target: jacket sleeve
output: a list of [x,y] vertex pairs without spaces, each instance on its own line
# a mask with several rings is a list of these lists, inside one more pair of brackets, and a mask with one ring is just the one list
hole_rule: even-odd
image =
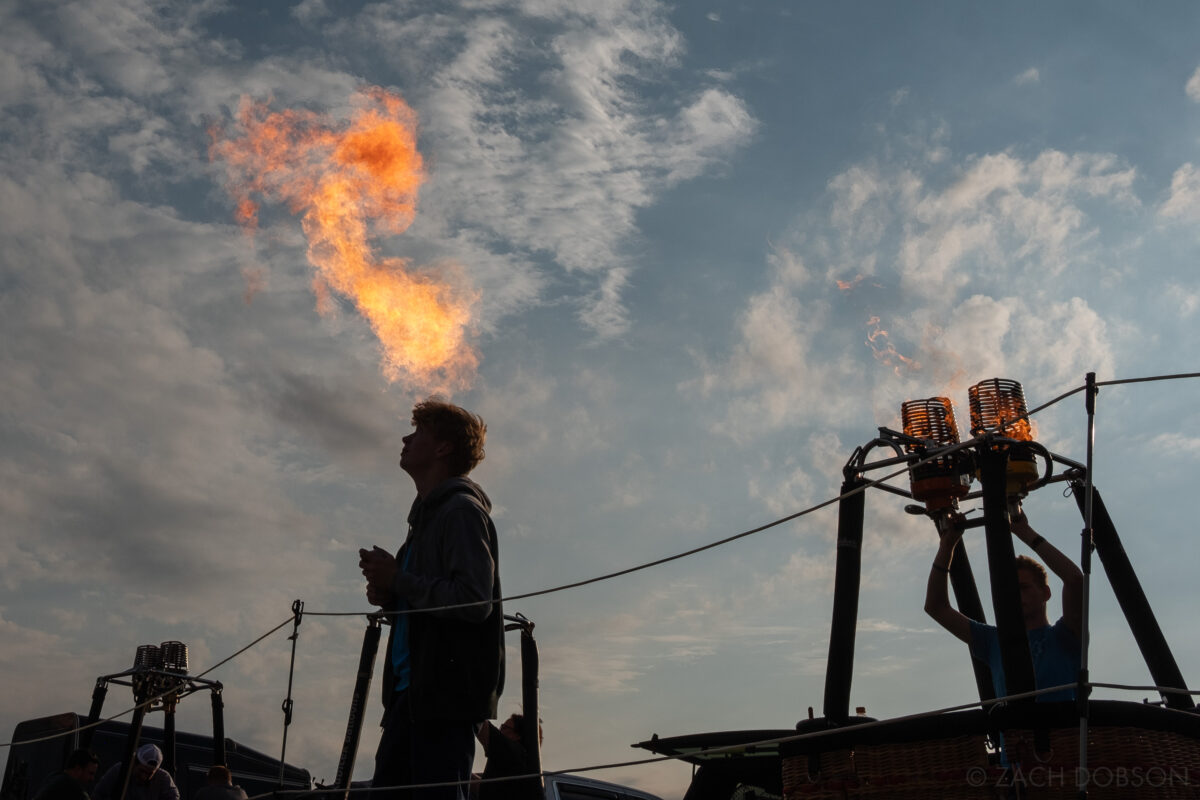
[[485,512],[473,503],[460,501],[443,512],[435,541],[427,545],[437,549],[441,574],[423,574],[419,572],[398,572],[394,583],[395,591],[406,599],[412,608],[434,608],[475,603],[462,607],[430,612],[436,616],[477,623],[487,619],[492,611],[492,598],[496,568],[493,530]]
[[113,789],[119,775],[121,764],[118,762],[110,767],[96,783],[92,793],[93,800],[111,800]]

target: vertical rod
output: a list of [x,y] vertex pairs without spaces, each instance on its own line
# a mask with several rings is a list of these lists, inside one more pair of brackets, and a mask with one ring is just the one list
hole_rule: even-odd
[[861,572],[861,555],[865,506],[865,493],[861,489],[867,482],[857,475],[846,479],[841,487],[842,498],[839,503],[834,601],[824,698],[824,716],[829,722],[844,723],[849,719],[850,699]]
[[522,628],[521,637],[522,679],[522,709],[524,724],[521,733],[527,759],[527,768],[530,773],[538,773],[539,794],[544,794],[544,787],[541,775],[539,690],[539,654],[537,645],[532,635],[532,623]]
[[212,726],[213,730],[212,739],[212,765],[226,765],[226,757],[223,712],[222,684],[216,683],[211,690]]
[[293,705],[292,696],[296,649],[299,629],[303,614],[303,602],[299,598],[292,603],[293,618],[293,631],[289,639],[291,643],[291,659],[289,669],[288,685],[287,694],[281,708],[284,713],[284,723],[281,748],[279,782],[279,786],[283,787],[286,767],[286,753],[288,729],[292,720]]
[[1095,429],[1095,399],[1098,391],[1094,371],[1086,374],[1085,407],[1087,421],[1086,442],[1085,487],[1083,501],[1084,528],[1081,533],[1081,549],[1080,566],[1083,577],[1081,605],[1080,656],[1080,667],[1076,691],[1076,700],[1079,718],[1079,763],[1077,795],[1081,800],[1087,800],[1089,776],[1088,763],[1089,655],[1090,635],[1089,631],[1091,556],[1094,547],[1093,531],[1094,511],[1094,497],[1093,464]]
[[174,698],[169,696],[165,699],[164,714],[163,741],[163,763],[161,767],[174,777],[176,773],[176,718]]
[[367,615],[368,625],[365,632],[342,752],[339,760],[336,778],[333,788],[344,791],[341,795],[343,800],[349,797],[354,764],[357,754],[369,688],[373,673],[381,632],[381,615],[372,613]]
[[[134,762],[146,711],[145,701],[150,693],[146,691],[135,691],[135,707],[127,736],[126,750],[117,784],[119,789],[115,796],[117,800],[125,800]],[[134,677],[135,686],[138,682],[138,678]]]
[[[950,566],[950,579],[958,610],[968,618],[981,622],[986,622],[986,618],[966,550],[965,541],[960,540],[955,550]],[[982,701],[994,699],[995,693],[990,668],[983,661],[970,657],[979,696]],[[938,522],[939,532],[944,522],[940,518]]]
[[90,749],[91,741],[105,701],[107,690],[107,680],[103,678],[98,678],[92,696],[91,705],[84,729],[81,734],[79,746],[84,749]]
[[[984,522],[992,597],[1005,680],[1006,694],[1011,695],[1035,690],[1035,678],[1029,644],[1021,608],[1008,508],[1007,483],[1007,451],[995,449],[988,439],[979,448],[978,459],[983,487]],[[1013,703],[1032,703],[1031,697]]]

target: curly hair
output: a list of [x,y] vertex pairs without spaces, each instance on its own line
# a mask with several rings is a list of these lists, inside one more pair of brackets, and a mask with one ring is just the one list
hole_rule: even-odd
[[1016,557],[1015,562],[1015,566],[1017,570],[1025,569],[1033,576],[1038,584],[1044,587],[1049,585],[1047,572],[1043,565],[1028,556],[1022,555]]
[[487,429],[486,423],[480,417],[437,397],[432,397],[415,405],[412,412],[412,424],[428,429],[437,440],[451,444],[453,449],[448,465],[453,475],[464,476],[470,473],[485,457],[484,447]]

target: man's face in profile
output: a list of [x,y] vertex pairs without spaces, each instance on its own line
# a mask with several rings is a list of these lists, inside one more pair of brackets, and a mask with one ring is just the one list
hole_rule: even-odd
[[155,773],[158,768],[157,764],[149,765],[137,761],[133,771],[132,777],[140,783],[147,783]]
[[94,782],[98,768],[98,764],[94,762],[81,766],[74,767],[66,771],[69,775],[82,784],[86,786],[90,785]]

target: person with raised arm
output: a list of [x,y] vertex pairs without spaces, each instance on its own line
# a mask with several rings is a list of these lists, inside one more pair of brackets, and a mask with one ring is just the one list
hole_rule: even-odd
[[[1017,556],[1016,563],[1021,609],[1032,656],[1036,689],[1076,683],[1080,669],[1081,647],[1083,574],[1074,562],[1032,528],[1023,511],[1018,509],[1011,519],[1011,532],[1037,554],[1062,582],[1062,616],[1052,625],[1048,618],[1048,604],[1052,595],[1045,566],[1027,556]],[[954,552],[963,534],[962,516],[956,515],[942,529],[939,547],[932,563],[927,585],[925,611],[946,630],[969,645],[972,656],[986,663],[991,671],[996,697],[1007,695],[998,633],[995,627],[967,617],[950,605],[947,583]],[[1075,699],[1074,686],[1038,696],[1040,702]]]

